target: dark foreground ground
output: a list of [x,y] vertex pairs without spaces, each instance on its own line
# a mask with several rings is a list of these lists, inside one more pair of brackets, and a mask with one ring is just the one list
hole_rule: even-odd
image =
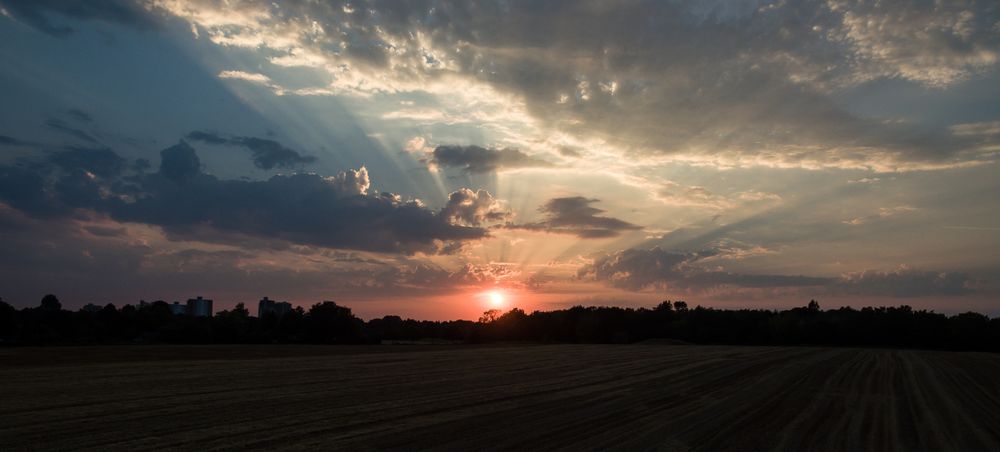
[[483,346],[379,346],[361,347],[283,346],[169,346],[0,349],[0,450],[43,449],[114,450],[272,448],[331,450],[402,449],[482,450],[486,449],[663,450],[1000,451],[1000,354],[842,349],[639,345]]

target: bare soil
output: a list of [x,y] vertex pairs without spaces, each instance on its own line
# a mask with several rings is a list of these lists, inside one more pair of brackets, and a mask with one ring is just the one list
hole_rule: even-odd
[[892,350],[666,345],[461,346],[133,346],[18,348],[0,349],[0,450],[306,449],[335,450],[471,450],[524,449],[710,451],[1000,451],[1000,354]]

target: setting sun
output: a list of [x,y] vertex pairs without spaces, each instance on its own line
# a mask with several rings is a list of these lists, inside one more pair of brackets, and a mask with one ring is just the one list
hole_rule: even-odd
[[489,305],[493,308],[500,308],[504,307],[506,300],[506,296],[502,291],[498,290],[493,290],[486,294]]

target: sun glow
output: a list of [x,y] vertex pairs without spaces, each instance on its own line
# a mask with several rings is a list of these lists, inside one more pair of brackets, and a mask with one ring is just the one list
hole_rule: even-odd
[[486,293],[486,297],[490,307],[495,308],[501,308],[505,306],[506,302],[506,297],[504,293],[500,290],[493,290]]

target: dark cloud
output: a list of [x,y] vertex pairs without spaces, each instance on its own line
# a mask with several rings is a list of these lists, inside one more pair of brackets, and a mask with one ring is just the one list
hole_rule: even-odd
[[437,252],[444,242],[477,239],[487,236],[485,229],[453,225],[416,202],[404,202],[385,196],[371,196],[341,189],[346,173],[331,179],[312,174],[276,176],[264,181],[220,180],[212,176],[201,174],[179,185],[167,180],[149,180],[144,187],[148,193],[133,203],[119,204],[109,211],[115,219],[159,225],[175,237],[212,238],[211,232],[235,233],[316,246],[386,252]]
[[155,27],[156,23],[140,4],[126,0],[98,0],[76,1],[52,0],[1,0],[0,4],[17,19],[43,32],[56,37],[65,37],[74,33],[75,29],[68,25],[52,22],[52,15],[58,15],[79,20],[95,20],[126,25],[139,29],[147,29]]
[[[495,213],[478,206],[469,211],[453,205],[447,212],[433,212],[418,201],[404,201],[400,196],[389,193],[369,194],[370,181],[366,169],[350,170],[328,177],[312,174],[281,175],[262,181],[220,179],[200,172],[200,161],[194,149],[183,140],[161,152],[161,164],[158,173],[123,175],[127,163],[111,150],[74,149],[51,156],[52,166],[36,165],[26,168],[0,165],[0,201],[33,217],[44,218],[67,216],[76,209],[93,211],[121,222],[144,223],[161,227],[171,238],[230,243],[235,236],[323,247],[398,253],[435,253],[456,251],[463,242],[488,237],[488,230],[470,225],[477,218],[495,218]],[[487,192],[470,192],[484,200],[492,198]],[[58,172],[45,172],[52,167],[60,168]]]
[[793,288],[801,292],[801,296],[838,295],[906,297],[944,295],[961,295],[973,292],[976,281],[964,273],[923,271],[905,268],[889,271],[871,270],[834,277],[819,277],[796,275],[767,275],[734,273],[718,270],[712,259],[726,256],[730,249],[708,249],[698,252],[677,252],[654,247],[649,249],[628,249],[595,258],[593,262],[581,268],[578,273],[579,277],[603,282],[626,290],[639,291],[649,288],[690,293],[701,293],[727,287],[757,289]]
[[183,140],[180,140],[178,144],[161,151],[161,162],[159,174],[166,178],[176,182],[181,182],[193,178],[199,174],[201,170],[201,163],[194,149]]
[[699,252],[681,252],[664,250],[658,247],[647,249],[629,249],[595,258],[592,263],[581,268],[577,274],[581,277],[601,281],[620,288],[636,291],[652,287],[661,289],[691,291],[699,292],[720,286],[731,286],[757,288],[818,286],[830,284],[833,279],[803,276],[775,275],[753,275],[733,273],[703,268],[698,262],[719,256],[720,250],[709,249]]
[[262,169],[268,170],[276,168],[290,168],[300,165],[316,162],[316,156],[305,156],[292,149],[286,147],[275,140],[252,137],[224,137],[207,131],[193,131],[186,136],[190,139],[216,145],[230,145],[243,147],[252,153],[255,166]]
[[[69,216],[75,208],[100,209],[107,206],[108,198],[116,192],[126,193],[129,187],[119,179],[128,162],[109,148],[90,148],[70,147],[63,150],[49,154],[44,162],[34,162],[21,166],[0,165],[0,201],[32,216],[40,218],[55,218]],[[118,191],[112,184],[118,182]]]
[[34,171],[16,166],[0,165],[0,200],[14,208],[37,217],[45,217],[55,215],[58,211],[57,206],[45,192],[45,180],[40,174]]
[[640,226],[615,218],[597,215],[605,211],[589,206],[600,200],[576,196],[551,199],[538,210],[546,214],[546,219],[541,222],[504,226],[508,228],[519,229],[536,230],[554,233],[572,234],[582,238],[606,238],[618,236],[625,231],[642,230]]
[[490,149],[477,146],[456,146],[446,145],[435,148],[428,162],[441,167],[460,168],[469,173],[484,173],[507,169],[512,169],[534,167],[550,167],[551,163],[530,156],[517,149]]
[[959,272],[941,272],[925,271],[903,267],[898,269],[887,271],[879,271],[871,270],[843,275],[836,283],[833,289],[836,293],[852,295],[870,295],[900,297],[908,297],[932,295],[962,295],[972,292],[976,283],[969,275]]
[[69,171],[78,169],[86,171],[105,178],[116,176],[122,171],[126,164],[126,160],[109,148],[96,148],[70,147],[66,150],[53,153],[49,157],[50,162],[63,169]]
[[252,137],[238,137],[234,139],[236,143],[243,146],[252,152],[255,165],[262,169],[272,169],[276,167],[290,168],[298,165],[312,163],[316,161],[315,156],[304,156],[293,150],[285,147],[276,141],[268,139],[264,139]]
[[64,121],[56,118],[50,118],[45,123],[46,126],[52,129],[72,137],[94,144],[98,143],[98,140],[83,130],[72,127]]
[[229,143],[229,140],[211,132],[201,131],[193,131],[187,134],[186,138],[196,141],[201,141],[206,143],[220,145]]
[[608,283],[613,286],[631,290],[639,290],[652,286],[663,285],[668,281],[676,278],[679,266],[697,258],[697,254],[666,251],[657,247],[648,250],[638,249],[628,249],[612,254],[595,258],[594,262],[581,268],[577,274],[581,277],[585,277]]

